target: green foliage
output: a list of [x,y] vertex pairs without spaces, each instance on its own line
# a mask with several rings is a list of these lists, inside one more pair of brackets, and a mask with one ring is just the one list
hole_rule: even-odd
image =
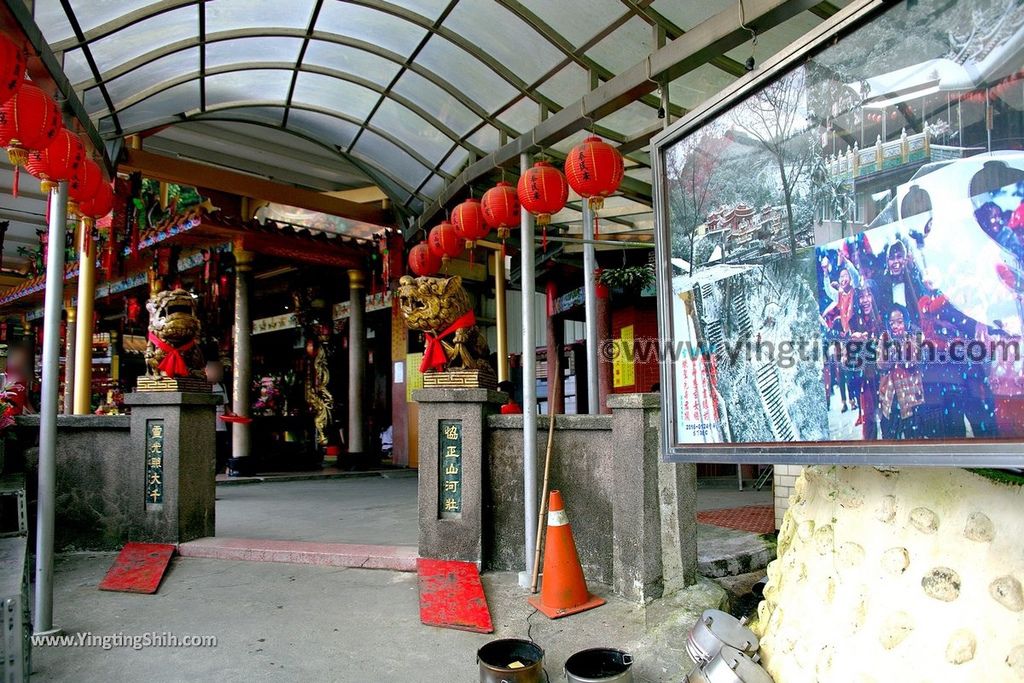
[[653,266],[648,264],[645,265],[602,269],[599,276],[599,281],[610,288],[631,292],[637,292],[653,284],[655,277]]

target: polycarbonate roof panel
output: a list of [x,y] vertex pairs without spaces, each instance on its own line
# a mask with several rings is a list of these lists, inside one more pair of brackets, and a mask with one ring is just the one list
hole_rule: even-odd
[[115,106],[120,102],[128,99],[142,91],[179,76],[199,73],[199,47],[183,50],[149,62],[119,77],[107,82],[107,90]]
[[479,117],[454,97],[437,85],[413,71],[407,69],[398,80],[392,90],[396,94],[406,98],[459,135],[464,135],[480,122]]
[[347,149],[354,139],[359,130],[357,125],[342,119],[318,112],[308,111],[296,108],[292,108],[289,112],[288,127],[298,131],[309,137],[335,148]]
[[298,73],[293,97],[293,101],[307,104],[316,107],[334,110],[364,121],[368,117],[379,99],[378,93],[362,86],[325,75],[310,73]]
[[191,39],[198,41],[198,14],[196,6],[190,5],[153,16],[129,25],[105,37],[89,43],[89,48],[101,74],[165,45],[179,41]]
[[599,64],[614,73],[620,73],[643,60],[651,51],[653,47],[653,28],[638,17],[634,17],[606,37],[586,53]]
[[391,14],[361,6],[334,0],[323,5],[316,24],[316,31],[354,38],[396,53],[406,57],[412,52],[427,33],[426,29]]
[[292,71],[276,69],[272,70],[258,69],[256,70],[242,70],[208,76],[205,80],[206,100],[207,107],[212,106],[256,101],[285,103],[292,78]]
[[388,169],[393,177],[403,183],[409,188],[414,189],[419,186],[428,174],[429,170],[410,156],[398,146],[369,130],[364,130],[352,149],[352,153],[362,158],[373,160],[382,167]]
[[[207,119],[196,135],[211,134],[211,148],[225,142],[229,125],[294,132],[342,155],[347,154],[396,201],[415,208],[438,194],[444,178],[458,173],[475,154],[495,151],[504,136],[527,133],[539,123],[542,105],[572,107],[590,88],[589,62],[615,75],[641,62],[653,48],[654,22],[687,30],[718,11],[738,9],[735,0],[682,1],[674,0],[435,0],[33,0],[35,19],[82,96],[84,107],[107,138],[193,119]],[[670,84],[672,103],[692,107],[734,79],[716,67],[704,66]],[[597,123],[624,138],[640,135],[657,125],[656,110],[635,101]],[[755,55],[760,63],[821,20],[808,11],[759,37]],[[565,151],[587,134],[583,131],[551,146]],[[62,2],[84,31],[82,41],[75,35]],[[749,55],[749,44],[730,52],[740,62]],[[89,56],[96,62],[98,75],[89,66]],[[327,164],[324,156],[310,163]]]
[[205,56],[207,69],[213,69],[221,66],[256,62],[278,62],[295,64],[302,46],[302,40],[298,38],[263,36],[227,40],[220,40],[207,43]]
[[503,80],[498,74],[480,61],[452,43],[435,35],[430,38],[417,57],[417,63],[436,73],[459,89],[469,99],[477,103],[489,112],[493,112],[513,99],[518,93],[515,87]]
[[284,2],[280,0],[214,0],[205,3],[206,29],[208,33],[256,28],[294,28],[307,29],[312,13],[315,0],[288,0]]
[[321,40],[310,40],[302,64],[317,66],[351,74],[386,87],[400,70],[400,64],[362,49]]
[[[493,0],[460,0],[443,24],[444,28],[449,29],[472,44],[480,46],[498,62],[506,67],[519,78],[527,83],[532,83],[563,61],[563,53],[533,28]],[[451,68],[458,68],[458,64],[452,64]],[[498,36],[504,36],[510,39],[502,39]]]
[[450,149],[454,141],[421,117],[393,100],[385,98],[369,121],[369,125],[379,130],[385,131],[418,152],[422,156],[436,166]]
[[589,41],[608,26],[615,19],[627,13],[627,7],[619,0],[587,0],[586,11],[581,11],[580,0],[520,0],[521,4],[574,45],[578,47]]

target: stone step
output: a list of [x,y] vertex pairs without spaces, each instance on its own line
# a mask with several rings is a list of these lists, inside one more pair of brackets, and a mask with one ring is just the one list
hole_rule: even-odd
[[417,547],[313,542],[264,539],[250,539],[207,537],[179,544],[178,551],[181,556],[217,559],[274,562],[371,569],[382,569],[407,572],[416,572]]

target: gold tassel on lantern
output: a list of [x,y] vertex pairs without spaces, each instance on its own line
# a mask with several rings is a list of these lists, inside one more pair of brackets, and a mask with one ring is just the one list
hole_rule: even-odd
[[28,159],[28,151],[21,146],[19,141],[15,139],[11,139],[6,149],[11,166],[24,166]]

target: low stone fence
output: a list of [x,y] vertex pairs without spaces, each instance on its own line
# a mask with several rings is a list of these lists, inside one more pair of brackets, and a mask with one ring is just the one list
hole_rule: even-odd
[[[80,416],[60,415],[57,421],[58,437],[57,441],[55,547],[59,549],[111,549],[120,547],[129,534],[128,502],[130,497],[127,473],[131,470],[130,416]],[[18,453],[10,453],[16,458],[24,458],[31,494],[34,494],[37,471],[36,444],[38,440],[39,415],[18,416],[15,429]]]
[[[643,604],[667,591],[693,583],[696,577],[695,467],[662,463],[660,456],[660,403],[658,394],[625,394],[608,397],[612,415],[557,415],[555,420],[549,488],[561,490],[586,579],[610,585],[616,594]],[[484,570],[521,570],[525,565],[525,524],[536,525],[536,520],[523,520],[523,415],[495,415],[504,395],[477,389],[434,389],[417,391],[413,398],[420,403],[420,556],[478,562]],[[462,507],[457,519],[438,509],[438,487],[450,462],[441,455],[438,439],[431,436],[454,420],[462,427]],[[538,417],[537,450],[538,487],[542,484],[549,418]]]

